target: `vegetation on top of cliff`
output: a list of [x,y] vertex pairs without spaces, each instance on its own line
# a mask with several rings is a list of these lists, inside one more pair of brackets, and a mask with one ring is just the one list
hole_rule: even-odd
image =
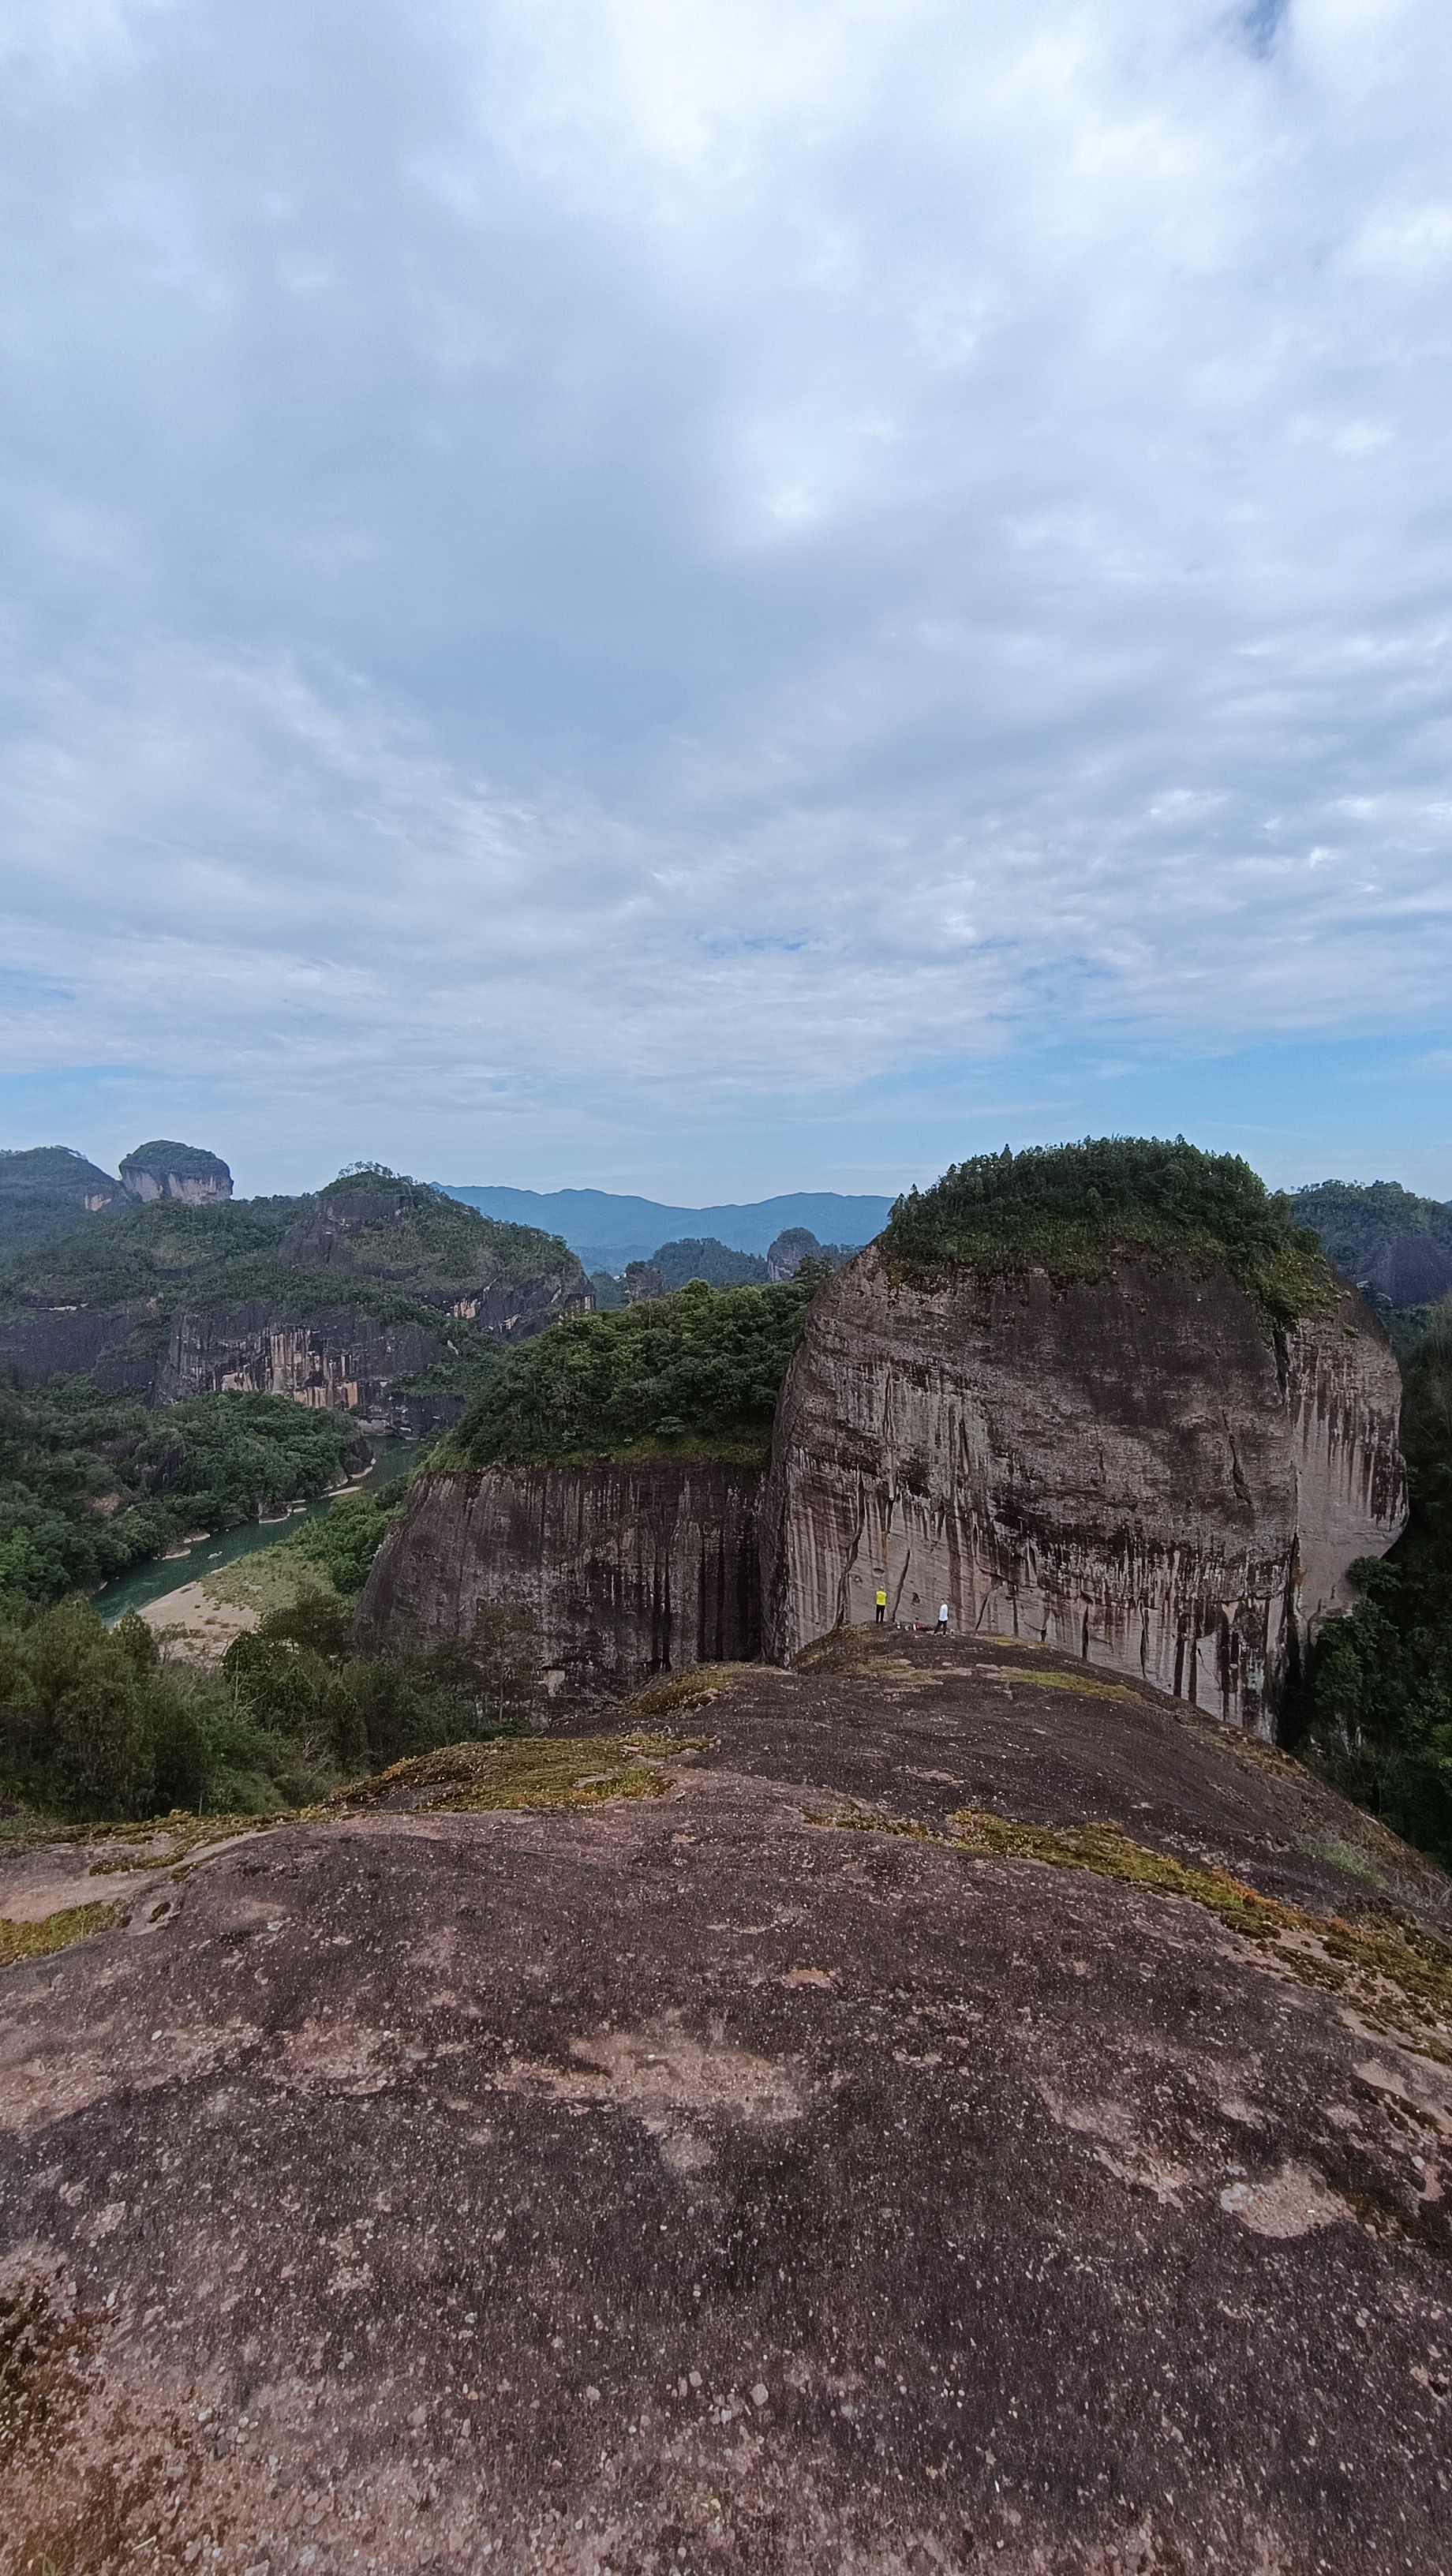
[[1351,1571],[1359,1596],[1350,1615],[1327,1621],[1313,1650],[1302,1718],[1308,1734],[1295,1748],[1314,1759],[1338,1787],[1404,1837],[1452,1868],[1452,1303],[1450,1296],[1436,1309],[1427,1335],[1404,1362],[1400,1440],[1408,1468],[1410,1515],[1407,1530],[1386,1558],[1361,1560]]
[[892,1266],[915,1285],[934,1286],[955,1266],[991,1272],[1033,1264],[1060,1279],[1103,1277],[1125,1249],[1189,1252],[1223,1260],[1272,1325],[1285,1325],[1330,1303],[1336,1283],[1316,1235],[1297,1223],[1290,1200],[1271,1193],[1242,1157],[1207,1153],[1181,1139],[1110,1138],[983,1155],[950,1168],[935,1185],[899,1198],[879,1243]]
[[125,1156],[118,1167],[124,1182],[133,1171],[157,1177],[170,1176],[186,1179],[212,1180],[225,1179],[230,1188],[232,1174],[226,1163],[212,1152],[174,1140],[156,1139],[140,1145]]
[[178,1305],[204,1312],[265,1300],[284,1320],[344,1306],[388,1322],[414,1322],[437,1332],[440,1300],[540,1281],[564,1290],[585,1284],[580,1263],[561,1241],[528,1228],[496,1223],[427,1189],[405,1183],[382,1195],[387,1208],[402,1204],[397,1219],[374,1213],[380,1182],[359,1174],[314,1197],[237,1200],[197,1208],[169,1199],[123,1207],[52,1241],[34,1245],[0,1262],[0,1311],[18,1315],[49,1307],[149,1310],[162,1318]]
[[561,1238],[521,1224],[494,1220],[436,1190],[374,1164],[348,1170],[316,1196],[300,1203],[299,1220],[282,1239],[278,1257],[286,1264],[320,1265],[356,1276],[406,1283],[414,1289],[466,1290],[496,1286],[507,1289],[547,1280],[558,1288],[584,1287],[583,1266]]
[[300,1496],[313,1500],[335,1483],[358,1436],[347,1416],[310,1410],[277,1396],[237,1394],[192,1398],[158,1414],[129,1399],[102,1396],[87,1377],[54,1378],[43,1390],[25,1395],[0,1383],[0,1616],[14,1616],[77,1589],[90,1590],[165,1548],[189,1530],[230,1528]]
[[434,1453],[433,1464],[460,1467],[617,1461],[647,1456],[712,1458],[766,1464],[777,1393],[801,1330],[815,1278],[778,1286],[713,1289],[701,1282],[618,1311],[566,1319],[535,1340],[515,1348],[458,1427]]

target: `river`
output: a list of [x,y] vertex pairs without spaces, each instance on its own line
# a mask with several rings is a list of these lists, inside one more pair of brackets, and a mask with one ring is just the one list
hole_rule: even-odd
[[[284,1522],[248,1523],[198,1542],[185,1556],[142,1561],[92,1595],[93,1603],[108,1627],[130,1611],[137,1610],[249,1553],[278,1543],[308,1515],[330,1508],[332,1497],[324,1497]],[[348,1488],[349,1492],[372,1490],[409,1470],[432,1442],[378,1437],[370,1439],[374,1462],[367,1474]]]

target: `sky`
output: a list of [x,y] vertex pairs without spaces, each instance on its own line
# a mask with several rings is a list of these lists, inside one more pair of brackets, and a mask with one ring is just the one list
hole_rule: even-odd
[[973,1152],[1091,1133],[1177,1132],[1246,1156],[1276,1184],[1379,1176],[1452,1197],[1452,443],[1446,434],[1452,310],[1452,46],[1424,0],[307,0],[0,0],[0,1143],[72,1143],[105,1164],[155,1134],[223,1152],[244,1191],[312,1186],[355,1157],[450,1181],[603,1186],[693,1204],[802,1187],[893,1191]]

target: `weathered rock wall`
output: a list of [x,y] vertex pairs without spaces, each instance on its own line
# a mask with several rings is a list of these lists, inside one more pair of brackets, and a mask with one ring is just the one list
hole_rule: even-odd
[[0,1368],[13,1370],[20,1387],[35,1387],[57,1373],[94,1372],[100,1385],[109,1390],[134,1389],[143,1395],[150,1389],[156,1359],[137,1353],[133,1338],[139,1329],[144,1333],[147,1318],[143,1310],[96,1311],[80,1307],[38,1309],[0,1321]]
[[448,1358],[447,1314],[441,1310],[438,1335],[413,1324],[385,1324],[347,1309],[315,1314],[304,1322],[278,1321],[276,1307],[263,1301],[223,1311],[176,1313],[168,1323],[145,1310],[41,1309],[0,1323],[0,1366],[13,1369],[22,1388],[39,1386],[56,1373],[90,1371],[106,1391],[134,1393],[160,1407],[203,1393],[243,1391],[281,1394],[316,1408],[347,1410],[405,1436],[426,1437],[458,1420],[464,1401],[454,1394],[395,1391],[393,1381],[419,1373]]
[[374,1419],[387,1416],[391,1380],[423,1371],[447,1356],[445,1339],[413,1324],[388,1324],[348,1310],[311,1315],[305,1322],[280,1322],[272,1305],[261,1302],[228,1310],[177,1313],[172,1320],[169,1348],[156,1376],[152,1400],[161,1406],[204,1393],[251,1392],[283,1395],[318,1409],[346,1409]]
[[1326,1318],[1269,1341],[1253,1304],[1218,1262],[1126,1257],[1108,1280],[1056,1287],[1042,1270],[988,1279],[964,1272],[935,1294],[901,1285],[871,1247],[819,1293],[781,1395],[762,1529],[765,1649],[783,1659],[838,1624],[873,1620],[875,1589],[886,1584],[889,1619],[931,1620],[946,1599],[955,1631],[1040,1638],[1148,1681],[1263,1733],[1307,1631],[1348,1600],[1346,1567],[1389,1546],[1405,1520],[1405,1481],[1397,1443],[1400,1377],[1382,1329],[1353,1289]]
[[480,1608],[509,1604],[531,1608],[538,1618],[545,1665],[573,1696],[589,1699],[624,1694],[651,1677],[707,1661],[752,1659],[760,1653],[760,1580],[756,1532],[760,1471],[718,1464],[656,1461],[630,1467],[542,1467],[434,1474],[414,1486],[404,1520],[389,1533],[370,1573],[358,1614],[357,1641],[364,1652],[423,1648],[469,1633]]

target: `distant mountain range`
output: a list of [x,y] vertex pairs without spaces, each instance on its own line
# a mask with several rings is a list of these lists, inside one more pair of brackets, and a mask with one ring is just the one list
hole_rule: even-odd
[[688,1207],[585,1188],[544,1193],[503,1186],[434,1184],[450,1196],[496,1220],[524,1224],[560,1236],[589,1271],[621,1272],[629,1261],[648,1260],[663,1243],[683,1237],[714,1237],[734,1250],[764,1255],[779,1234],[791,1227],[807,1228],[822,1241],[853,1247],[872,1241],[885,1224],[893,1203],[891,1197],[817,1192],[793,1192],[754,1203]]

